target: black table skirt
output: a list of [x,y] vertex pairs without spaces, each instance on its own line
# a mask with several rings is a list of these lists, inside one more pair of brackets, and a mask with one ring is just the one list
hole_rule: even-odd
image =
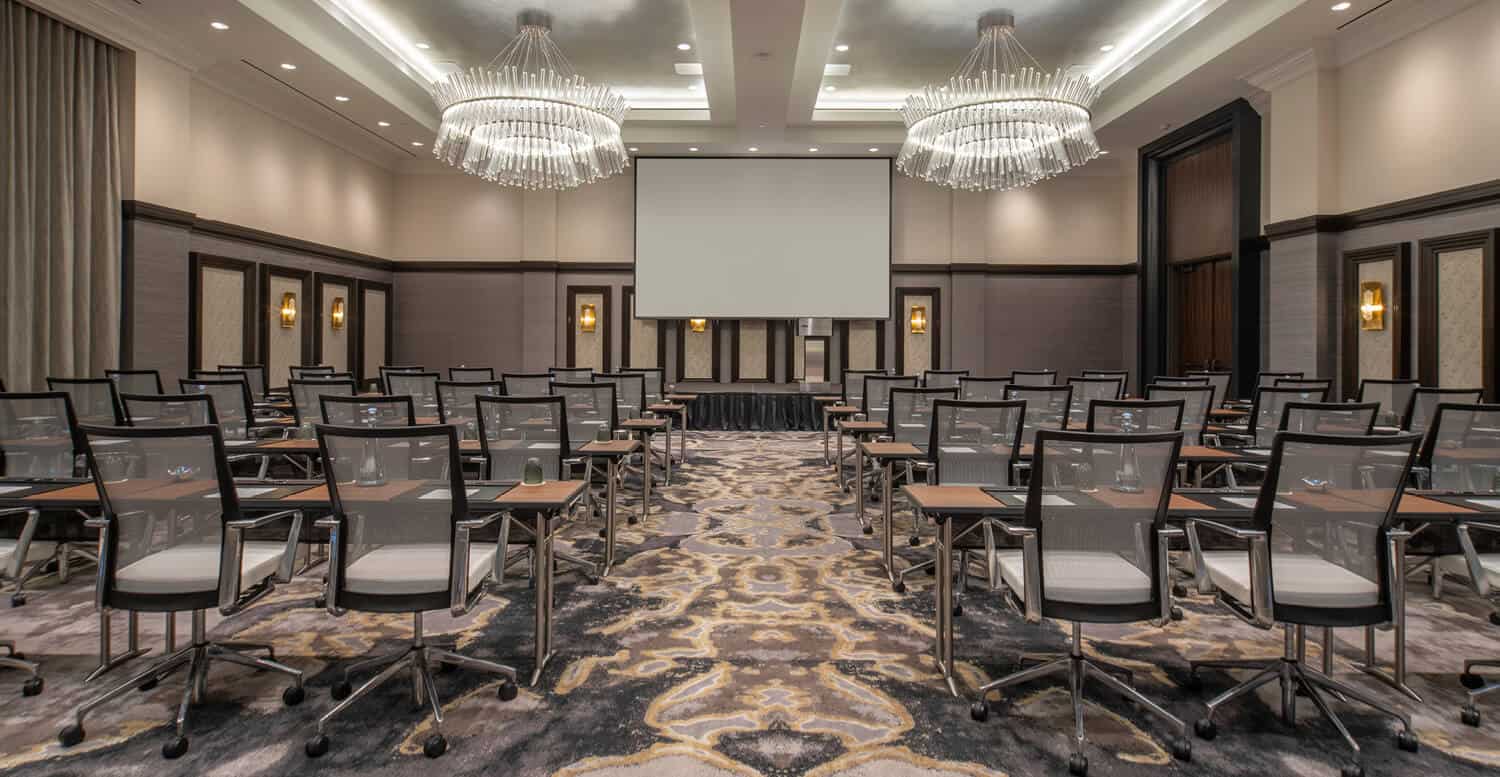
[[714,392],[699,394],[689,407],[690,430],[767,431],[818,431],[822,428],[817,406],[811,395],[799,393],[761,393]]

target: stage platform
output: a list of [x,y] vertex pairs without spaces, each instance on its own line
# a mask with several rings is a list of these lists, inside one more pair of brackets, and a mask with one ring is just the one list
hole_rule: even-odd
[[689,406],[691,430],[758,431],[819,431],[822,421],[814,395],[839,394],[838,384],[819,384],[746,382],[734,383],[699,381],[676,382],[673,391],[680,393],[693,393],[699,395]]

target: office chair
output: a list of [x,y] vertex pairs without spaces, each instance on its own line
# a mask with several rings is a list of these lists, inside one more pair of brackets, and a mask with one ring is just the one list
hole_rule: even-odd
[[68,393],[77,422],[82,424],[119,425],[123,424],[123,412],[119,400],[119,393],[114,381],[108,378],[59,378],[47,377],[48,391]]
[[1209,413],[1215,406],[1215,388],[1208,384],[1185,386],[1166,386],[1153,383],[1146,387],[1145,396],[1148,401],[1180,401],[1183,406],[1180,430],[1184,432],[1184,445],[1205,445],[1204,431],[1209,422]]
[[435,416],[439,414],[437,386],[441,376],[437,372],[390,372],[385,375],[385,394],[392,396],[408,395],[412,397],[415,408],[422,416]]
[[1341,435],[1372,435],[1379,406],[1375,403],[1324,403],[1291,401],[1283,405],[1282,417],[1278,426],[1279,430],[1299,433]]
[[455,382],[490,382],[496,380],[494,368],[490,367],[471,367],[462,366],[449,368],[449,380]]
[[[83,447],[68,392],[0,392],[0,476],[15,479],[69,479],[74,477],[79,456]],[[14,582],[10,606],[23,606],[27,600],[24,587],[27,582],[42,575],[49,566],[56,564],[60,580],[67,582],[74,558],[96,564],[98,559],[93,553],[72,544],[34,540],[40,519],[40,511],[4,511],[1,515],[25,514],[28,519],[14,540],[0,540],[0,551],[9,557],[0,567],[0,573]]]
[[1069,410],[1070,416],[1070,424],[1074,426],[1085,426],[1089,413],[1090,403],[1096,400],[1106,400],[1113,401],[1123,399],[1123,387],[1120,378],[1099,378],[1069,377],[1066,383],[1073,387]]
[[1129,684],[1129,672],[1084,655],[1081,633],[1082,623],[1131,623],[1149,621],[1160,627],[1171,620],[1169,540],[1183,532],[1167,526],[1167,514],[1182,436],[1180,432],[1129,434],[1080,433],[1049,430],[1037,432],[1033,462],[1036,472],[1049,474],[1031,478],[1021,527],[994,520],[993,526],[1022,541],[1022,550],[998,552],[1000,577],[1010,597],[1032,625],[1047,617],[1071,622],[1069,654],[1021,670],[982,686],[970,716],[984,722],[990,713],[989,692],[1059,673],[1067,676],[1075,722],[1069,771],[1080,777],[1088,771],[1083,711],[1085,682],[1092,680],[1135,702],[1169,724],[1179,734],[1168,744],[1175,759],[1190,761],[1192,750],[1185,723]]
[[261,365],[219,365],[219,371],[224,372],[242,372],[250,384],[253,397],[258,398],[265,397],[270,391],[265,367]]
[[1055,385],[1057,373],[1055,370],[1013,370],[1010,379],[1013,385],[1026,386],[1048,386]]
[[[57,740],[66,749],[85,739],[84,719],[89,712],[108,702],[185,669],[185,689],[177,712],[175,737],[163,744],[162,755],[170,760],[187,753],[190,707],[203,701],[210,664],[219,661],[280,673],[294,681],[282,694],[283,703],[292,707],[304,699],[302,671],[277,663],[272,646],[209,641],[205,611],[216,606],[223,615],[236,614],[290,580],[303,516],[301,510],[286,510],[251,519],[242,514],[220,426],[138,428],[83,426],[86,458],[100,498],[102,517],[89,522],[100,530],[101,562],[95,597],[96,608],[138,612],[191,613],[192,644],[165,657],[143,671],[78,706]],[[273,525],[290,525],[283,541],[248,541],[248,532],[270,531]],[[250,656],[248,650],[266,651],[267,658]],[[98,455],[108,449],[108,461]]]
[[1210,376],[1159,376],[1154,380],[1152,385],[1172,387],[1213,386]]
[[1030,444],[1039,429],[1063,430],[1069,426],[1069,410],[1073,388],[1071,385],[1024,385],[1012,384],[1007,391],[1007,398],[1015,400],[1023,400],[1027,403],[1022,435],[1022,444]]
[[1300,379],[1304,377],[1304,371],[1262,371],[1257,373],[1256,388],[1265,388],[1274,387],[1276,381],[1282,379]]
[[[1363,704],[1402,723],[1396,744],[1414,753],[1419,745],[1408,717],[1369,692],[1303,666],[1297,647],[1308,627],[1324,630],[1324,645],[1329,645],[1331,628],[1373,626],[1396,621],[1404,604],[1403,546],[1408,533],[1394,522],[1419,436],[1342,436],[1281,432],[1274,437],[1268,471],[1247,528],[1192,518],[1185,524],[1200,593],[1217,592],[1217,601],[1240,619],[1262,630],[1283,626],[1283,655],[1274,661],[1193,661],[1188,686],[1200,685],[1202,668],[1257,670],[1253,676],[1207,702],[1207,714],[1194,725],[1198,736],[1212,740],[1218,733],[1212,717],[1224,704],[1275,680],[1280,682],[1282,718],[1295,726],[1297,690],[1304,692],[1354,751],[1354,760],[1342,768],[1345,777],[1364,775],[1359,746],[1325,700],[1325,691]],[[1204,529],[1248,544],[1247,551],[1203,552],[1200,536]],[[1400,466],[1384,466],[1393,456]]]
[[1325,378],[1278,378],[1273,381],[1272,388],[1292,388],[1312,390],[1323,389],[1331,395],[1333,380]]
[[1089,404],[1084,431],[1098,433],[1127,434],[1146,434],[1181,431],[1185,402],[1179,399],[1169,400],[1094,400]]
[[[526,461],[536,459],[541,466],[544,480],[568,480],[573,460],[569,458],[570,444],[563,396],[525,397],[486,397],[476,398],[480,438],[486,462],[486,479],[510,483],[522,482]],[[514,521],[509,513],[500,520],[499,544],[505,554],[503,560],[495,565],[494,575],[497,582],[503,582],[506,571],[518,560],[532,558],[533,527],[525,521]],[[511,541],[512,529],[518,529],[526,536],[517,541]],[[521,546],[514,555],[508,551],[513,544]]]
[[335,372],[335,368],[330,365],[290,365],[288,369],[290,379],[300,379],[322,375],[331,374]]
[[341,378],[331,377],[332,373],[318,373],[309,377],[293,378],[288,381],[289,392],[293,407],[294,422],[300,436],[311,439],[314,435],[314,426],[322,420],[320,397],[326,395],[352,397],[358,393],[356,382],[350,377]]
[[1010,378],[977,377],[961,377],[959,381],[960,399],[978,401],[1005,401],[1007,391],[1011,384]]
[[342,396],[325,394],[318,397],[324,424],[346,427],[370,427],[383,428],[415,425],[415,409],[413,399],[410,395],[394,396]]
[[550,395],[553,378],[550,373],[506,373],[501,376],[505,395],[512,396],[543,396]]
[[893,388],[901,387],[916,388],[918,380],[918,376],[895,376],[879,374],[866,374],[864,378],[864,386],[861,409],[867,420],[887,423],[890,403],[890,393]]
[[121,395],[126,417],[126,425],[136,427],[216,426],[218,421],[211,396],[204,394],[176,395],[139,395],[126,393]]
[[1483,390],[1478,388],[1438,388],[1418,387],[1413,390],[1402,415],[1401,430],[1416,434],[1426,434],[1438,406],[1443,403],[1458,404],[1476,404],[1482,402]]
[[[40,516],[37,510],[25,508],[0,509],[0,521],[24,519],[17,539],[0,539],[0,573],[13,579],[20,579],[27,553],[32,544],[31,539],[36,529]],[[44,683],[38,663],[27,661],[25,655],[17,650],[14,642],[0,639],[0,647],[6,651],[6,656],[0,656],[0,668],[14,669],[26,672],[30,675],[22,684],[22,695],[28,697],[39,695],[43,691]]]
[[1226,405],[1232,400],[1230,394],[1233,383],[1233,373],[1229,371],[1205,370],[1188,370],[1185,375],[1190,378],[1195,377],[1207,377],[1210,384],[1215,390],[1215,396],[1222,407]]
[[960,378],[969,376],[969,370],[965,369],[957,370],[944,370],[931,369],[923,371],[921,386],[928,388],[956,388]]
[[1081,375],[1086,378],[1118,378],[1120,382],[1121,398],[1123,398],[1128,389],[1129,370],[1092,370],[1086,369],[1081,371]]
[[592,381],[595,373],[592,368],[564,367],[550,367],[548,371],[554,382],[588,383]]
[[1419,382],[1411,380],[1397,380],[1365,379],[1360,382],[1356,400],[1361,403],[1373,402],[1379,405],[1376,424],[1388,426],[1399,426],[1402,420],[1402,415],[1409,404],[1412,393],[1420,386]]
[[503,384],[499,381],[444,381],[438,380],[436,386],[440,423],[456,425],[459,430],[461,440],[478,440],[478,412],[476,402],[478,397],[497,397],[503,394]]
[[115,381],[118,392],[122,394],[127,393],[142,395],[159,395],[165,393],[159,372],[155,370],[105,370],[106,377]]
[[[430,667],[432,662],[502,676],[497,696],[507,702],[518,694],[515,669],[429,645],[423,635],[423,613],[440,609],[461,617],[483,597],[493,576],[499,546],[488,542],[471,542],[471,535],[501,518],[499,511],[472,518],[462,473],[457,430],[451,426],[349,428],[320,425],[317,430],[332,514],[318,523],[330,530],[331,555],[326,590],[327,611],[337,617],[348,611],[409,614],[413,620],[412,642],[398,653],[348,664],[330,693],[338,703],[318,719],[314,735],[304,745],[305,754],[314,759],[325,754],[331,745],[326,729],[333,718],[399,674],[410,674],[413,701],[431,707],[434,733],[423,742],[423,753],[433,759],[446,752],[442,708]],[[418,454],[444,460],[441,477],[426,478],[419,475]],[[378,669],[376,676],[354,689],[349,678],[352,673]]]

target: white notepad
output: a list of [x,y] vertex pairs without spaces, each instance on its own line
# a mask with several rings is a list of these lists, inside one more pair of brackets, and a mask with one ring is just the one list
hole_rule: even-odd
[[952,454],[972,454],[976,452],[974,448],[962,446],[940,446],[940,452]]
[[[1254,508],[1258,500],[1257,497],[1223,497],[1224,501],[1246,508]],[[1297,509],[1292,505],[1276,501],[1273,505],[1279,509]]]
[[1375,455],[1398,457],[1405,457],[1409,455],[1407,451],[1401,450],[1371,450],[1369,452]]
[[527,445],[528,448],[535,449],[558,449],[561,445],[557,442],[534,442]]
[[[252,498],[274,491],[278,488],[273,486],[271,487],[236,487],[235,492],[238,498]],[[214,499],[219,499],[219,493],[206,495],[205,498]]]
[[1247,454],[1254,455],[1267,456],[1272,453],[1269,449],[1247,448],[1242,451]]
[[126,444],[129,440],[119,439],[105,439],[101,440],[90,440],[90,444],[94,447],[102,447]]
[[[1074,506],[1074,503],[1060,496],[1053,494],[1044,494],[1042,502],[1044,506]],[[1018,499],[1023,503],[1027,502],[1028,494],[1014,494],[1013,496]]]
[[25,485],[10,485],[8,486],[0,486],[0,494],[4,494],[19,491],[23,491],[31,488],[31,486]]
[[250,445],[254,443],[254,440],[228,440],[224,441],[225,446],[233,447]]
[[[418,498],[421,500],[445,500],[451,498],[450,490],[446,488],[441,488],[429,492]],[[466,496],[472,496],[478,492],[480,488],[465,488]]]
[[1500,508],[1500,499],[1468,499],[1467,501],[1478,506],[1490,508]]

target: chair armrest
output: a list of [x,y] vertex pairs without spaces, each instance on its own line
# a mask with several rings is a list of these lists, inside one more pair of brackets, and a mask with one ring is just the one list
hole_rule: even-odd
[[[1203,559],[1198,533],[1199,526],[1249,542],[1250,582],[1250,611],[1246,613],[1230,604],[1231,608],[1253,625],[1267,630],[1274,625],[1271,601],[1270,580],[1270,557],[1267,533],[1262,530],[1238,528],[1210,520],[1200,519],[1191,519],[1184,523],[1195,566],[1195,581],[1200,592],[1207,593],[1213,589]],[[1228,604],[1228,600],[1221,595],[1221,600]]]
[[240,530],[260,528],[272,522],[300,513],[300,509],[291,509],[253,518],[244,518],[233,521],[227,522],[226,526],[232,529]]
[[270,586],[263,585],[264,581],[254,581],[256,588],[247,597],[242,590],[242,569],[246,530],[265,526],[275,521],[291,518],[291,525],[278,569],[271,578],[276,582],[290,582],[297,544],[303,519],[303,510],[293,509],[255,518],[234,520],[225,523],[224,539],[221,546],[219,590],[219,609],[222,614],[229,615],[238,611],[255,599],[269,592]]
[[1038,623],[1042,620],[1041,607],[1041,562],[1037,540],[1037,533],[1034,528],[1013,526],[997,519],[992,522],[1007,535],[1022,538],[1022,556],[1025,587],[1023,605],[1025,620],[1030,623]]
[[19,580],[29,551],[29,547],[38,525],[40,516],[40,510],[36,508],[9,508],[0,511],[0,518],[11,517],[22,515],[26,516],[10,562],[6,569],[0,571],[13,580]]
[[505,511],[496,511],[496,512],[477,518],[467,519],[457,522],[456,526],[462,530],[469,531],[487,526],[504,516]]
[[1170,557],[1170,543],[1172,539],[1185,536],[1185,530],[1169,527],[1158,530],[1157,535],[1156,562],[1158,591],[1160,591],[1161,607],[1158,626],[1163,626],[1171,621],[1172,605],[1172,589]]
[[[501,518],[506,512],[497,511],[478,518],[461,520],[455,523],[454,541],[450,561],[450,610],[454,616],[461,616],[468,610],[470,603],[469,557],[470,553],[470,533],[474,530],[482,528]],[[504,564],[504,550],[501,546],[499,563]],[[493,570],[489,576],[493,579]]]
[[[1483,522],[1458,520],[1454,525],[1464,557],[1471,585],[1478,596],[1485,597],[1490,595],[1492,587],[1489,582],[1489,576],[1483,566],[1471,535],[1471,531],[1476,529],[1482,532],[1500,532],[1500,525]],[[1441,574],[1438,570],[1433,574]]]

